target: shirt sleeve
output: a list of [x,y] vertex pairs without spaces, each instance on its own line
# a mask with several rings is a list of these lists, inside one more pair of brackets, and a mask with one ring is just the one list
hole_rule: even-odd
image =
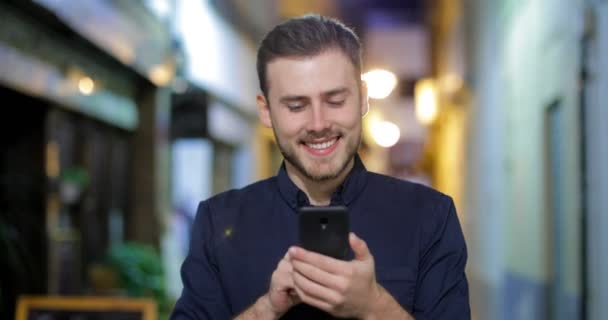
[[172,320],[231,319],[230,308],[222,287],[214,259],[212,240],[213,236],[213,228],[208,202],[200,202],[192,230],[189,251],[181,269],[181,274],[183,285],[183,291],[177,302],[170,318]]
[[427,221],[422,231],[422,249],[416,288],[416,293],[413,314],[416,319],[470,319],[470,313],[468,285],[465,273],[465,267],[467,260],[467,251],[464,238],[453,202],[449,197],[442,197],[441,201]]

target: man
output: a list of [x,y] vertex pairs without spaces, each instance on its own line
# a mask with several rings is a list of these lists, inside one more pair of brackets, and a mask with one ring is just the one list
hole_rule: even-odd
[[[189,253],[182,267],[184,288],[171,319],[326,319],[345,318],[368,319],[469,319],[468,286],[464,271],[467,257],[465,243],[451,198],[423,186],[366,171],[356,152],[361,141],[362,118],[368,110],[366,90],[361,80],[360,44],[356,34],[337,21],[315,14],[286,21],[273,29],[260,44],[257,65],[261,91],[256,100],[261,122],[272,129],[285,160],[277,176],[256,183],[239,190],[232,190],[208,199],[199,205]],[[297,208],[307,206],[344,205],[348,207],[351,232],[349,239],[353,256],[347,261],[338,260],[297,247]]]

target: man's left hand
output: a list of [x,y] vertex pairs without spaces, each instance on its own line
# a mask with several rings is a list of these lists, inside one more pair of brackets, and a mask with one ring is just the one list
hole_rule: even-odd
[[289,254],[293,268],[293,277],[295,289],[302,302],[318,308],[338,317],[352,317],[365,320],[373,309],[373,305],[378,300],[382,290],[376,282],[374,260],[365,242],[354,234],[350,232],[349,241],[355,255],[353,261],[342,261],[297,247],[290,248]]

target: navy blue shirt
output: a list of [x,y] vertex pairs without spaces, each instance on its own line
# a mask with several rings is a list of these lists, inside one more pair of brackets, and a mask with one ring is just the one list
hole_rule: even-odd
[[[374,257],[377,280],[402,306],[417,319],[470,319],[467,279],[464,272],[467,259],[467,250],[456,212],[451,198],[425,186],[369,172],[365,168],[360,159],[356,157],[354,166],[342,186],[332,195],[331,204],[348,206],[350,229],[365,241]],[[271,275],[290,246],[298,244],[297,208],[309,204],[307,197],[290,179],[283,165],[277,176],[253,184],[239,190],[227,191],[200,203],[193,228],[189,253],[182,266],[181,272],[184,288],[171,317],[174,320],[197,319],[231,319],[249,307],[268,291]],[[312,307],[302,304],[292,308],[282,319],[335,319]]]

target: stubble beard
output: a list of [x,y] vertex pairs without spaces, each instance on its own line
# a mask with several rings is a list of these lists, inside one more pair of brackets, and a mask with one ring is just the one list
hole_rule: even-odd
[[[359,133],[355,140],[350,143],[346,140],[346,156],[342,163],[338,165],[338,169],[324,174],[315,174],[306,168],[303,162],[296,154],[295,150],[292,149],[280,139],[273,127],[273,129],[278,147],[286,162],[290,164],[303,175],[308,179],[315,182],[322,182],[332,180],[340,176],[348,166],[350,162],[354,159],[361,141],[361,133]],[[340,160],[338,159],[333,161]]]

